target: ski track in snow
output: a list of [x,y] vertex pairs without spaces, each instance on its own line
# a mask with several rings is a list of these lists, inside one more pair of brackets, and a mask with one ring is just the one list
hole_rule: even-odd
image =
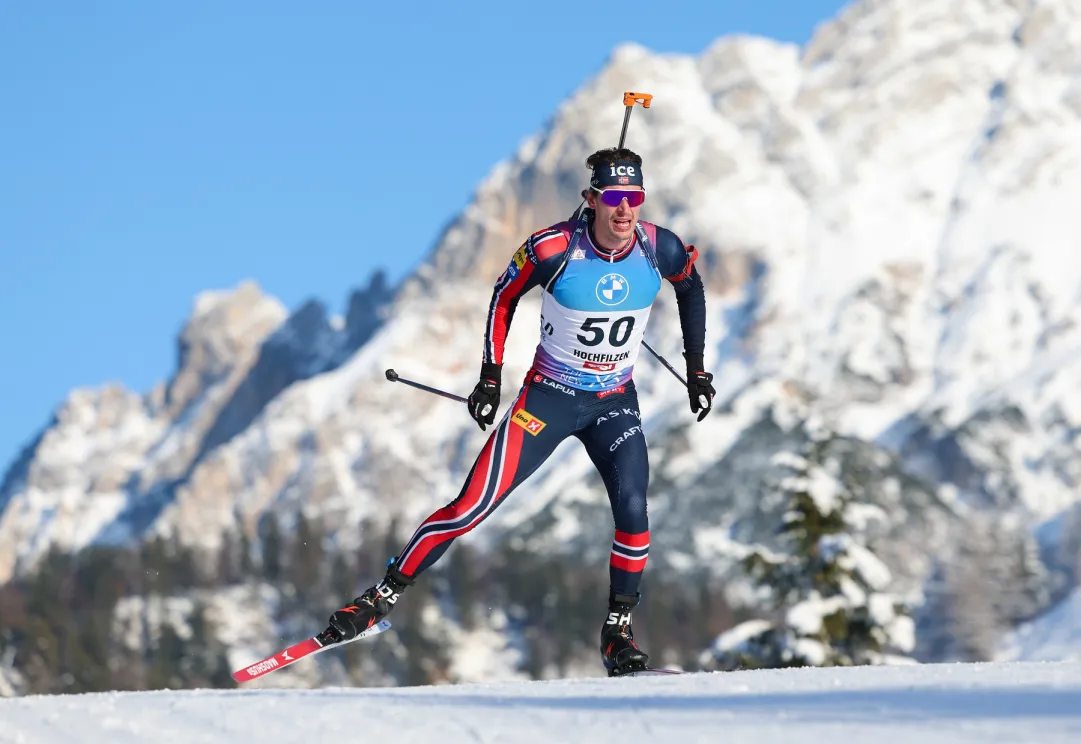
[[1040,742],[1081,742],[1081,662],[970,664],[720,673],[618,680],[600,679],[385,689],[361,689],[119,692],[64,696],[41,696],[0,700],[0,744],[42,744],[60,741],[98,744],[223,742],[256,739],[262,743],[371,741],[459,743],[649,741],[774,744],[869,742],[876,744]]

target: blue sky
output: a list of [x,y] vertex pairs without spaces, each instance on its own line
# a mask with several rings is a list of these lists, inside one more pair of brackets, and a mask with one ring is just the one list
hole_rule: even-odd
[[342,312],[349,291],[380,266],[398,280],[429,250],[444,225],[467,203],[476,184],[525,137],[541,128],[560,102],[600,69],[613,47],[628,40],[662,52],[698,53],[721,35],[748,32],[803,44],[816,26],[849,3],[838,0],[781,0],[677,2],[539,3],[186,2],[164,3],[99,0],[92,3],[4,3],[0,10],[0,374],[0,472],[43,425],[70,389],[116,381],[142,392],[174,369],[177,335],[199,290],[232,287],[249,277],[292,308],[313,296]]

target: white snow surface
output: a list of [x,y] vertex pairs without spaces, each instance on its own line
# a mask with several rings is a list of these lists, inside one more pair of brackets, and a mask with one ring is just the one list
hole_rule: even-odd
[[253,739],[265,744],[356,740],[453,744],[626,741],[788,744],[873,741],[877,744],[944,743],[1075,742],[1081,734],[1081,664],[1070,662],[814,669],[720,673],[615,680],[599,679],[388,689],[344,689],[107,693],[0,700],[0,744],[44,744],[60,740],[96,744],[224,742]]

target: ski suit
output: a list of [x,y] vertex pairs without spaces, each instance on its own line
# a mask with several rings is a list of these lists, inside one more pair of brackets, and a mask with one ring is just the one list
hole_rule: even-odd
[[597,250],[588,228],[593,212],[587,208],[578,222],[563,222],[533,234],[518,250],[494,287],[484,340],[484,362],[502,364],[504,344],[519,298],[534,287],[543,287],[540,340],[532,366],[514,403],[491,433],[456,499],[427,517],[396,559],[396,567],[411,578],[434,564],[455,538],[474,528],[549,457],[559,443],[572,435],[580,440],[603,479],[616,525],[609,566],[612,592],[635,595],[647,560],[649,541],[646,496],[649,473],[647,451],[632,374],[652,305],[665,278],[674,285],[686,352],[701,354],[705,344],[705,305],[703,285],[694,263],[698,253],[667,229],[640,220],[633,240],[616,255]]

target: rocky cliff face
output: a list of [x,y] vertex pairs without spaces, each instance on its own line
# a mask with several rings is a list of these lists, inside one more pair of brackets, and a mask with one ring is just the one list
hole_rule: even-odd
[[[698,246],[709,291],[708,365],[716,372],[721,408],[700,425],[693,422],[678,384],[644,356],[636,372],[653,461],[653,561],[678,568],[699,563],[727,571],[725,540],[767,537],[770,508],[755,500],[767,457],[802,418],[813,414],[858,442],[853,451],[881,483],[896,520],[887,554],[905,589],[918,588],[954,522],[970,508],[1008,509],[1040,521],[1074,504],[1081,463],[1076,433],[1081,431],[1081,263],[1073,249],[1081,217],[1081,6],[1073,0],[863,0],[821,28],[805,49],[747,36],[721,39],[698,57],[657,55],[635,45],[618,48],[605,68],[559,107],[548,126],[493,171],[417,272],[392,291],[378,278],[353,298],[344,327],[335,327],[317,302],[290,314],[251,285],[200,298],[181,337],[177,371],[167,383],[144,396],[115,388],[73,392],[46,431],[9,470],[0,492],[0,581],[28,568],[50,543],[76,550],[92,542],[132,540],[153,531],[211,550],[239,529],[257,540],[260,516],[272,510],[287,523],[302,512],[330,526],[337,546],[358,545],[362,519],[403,529],[454,496],[484,438],[456,404],[384,382],[385,367],[465,394],[474,382],[491,283],[526,234],[569,215],[586,180],[585,157],[618,136],[624,89],[653,92],[653,107],[635,112],[627,145],[643,154],[650,197],[643,214]],[[517,529],[537,549],[605,550],[607,502],[584,454],[569,443],[471,539],[480,547]],[[537,297],[523,301],[508,343],[505,401],[528,366],[536,340]],[[671,296],[663,295],[647,337],[656,349],[678,360],[681,343]],[[543,531],[521,527],[543,513]]]

